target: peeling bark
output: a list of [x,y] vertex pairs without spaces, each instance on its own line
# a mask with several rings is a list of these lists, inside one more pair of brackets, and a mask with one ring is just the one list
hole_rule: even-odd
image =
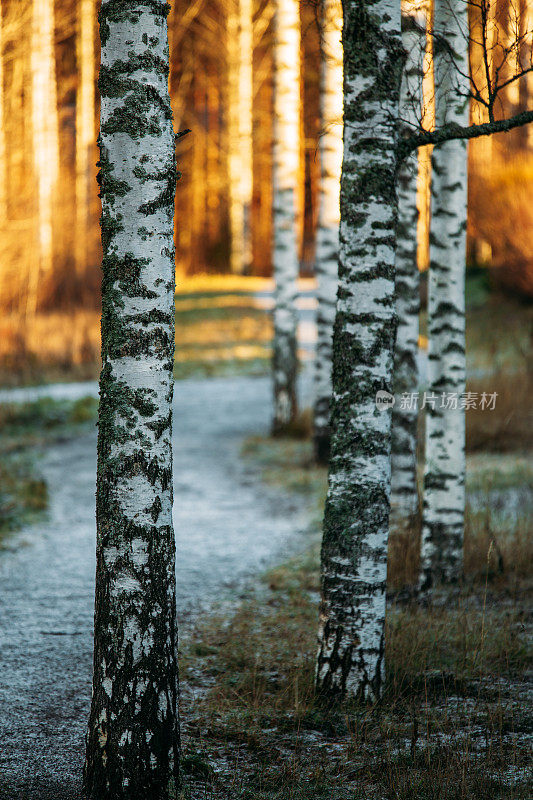
[[174,263],[173,222],[176,173],[173,127],[168,88],[167,4],[161,0],[104,0],[100,13],[102,56],[99,84],[101,96],[100,171],[103,252],[102,366],[100,389],[97,489],[97,555],[93,694],[88,733],[84,785],[89,800],[169,800],[177,797],[179,784],[179,748],[175,549],[172,519],[171,403],[173,390],[174,316]]
[[275,282],[273,361],[274,405],[273,432],[277,433],[293,420],[297,412],[296,380],[297,376],[297,316],[296,301],[299,266],[296,221],[296,199],[299,171],[300,147],[300,27],[298,0],[276,0],[274,19],[274,121],[273,144],[273,267]]
[[[425,465],[420,587],[426,590],[436,581],[454,582],[462,576],[465,491],[465,421],[459,398],[465,387],[465,285],[467,176],[467,143],[463,140],[454,140],[435,148],[432,157],[430,268],[428,295],[428,369],[429,396],[437,395],[435,403],[426,402],[426,461]],[[448,46],[438,48],[434,55],[435,83],[436,129],[448,125],[467,126],[469,113],[468,78],[459,74],[456,64],[468,74],[468,54],[466,34],[468,30],[468,8],[461,0],[436,0],[434,10],[434,30]]]
[[343,96],[342,92],[343,76],[342,49],[342,0],[323,0],[322,9],[321,113],[322,119],[322,130],[319,142],[321,166],[315,272],[317,280],[317,339],[314,369],[314,447],[316,460],[321,463],[328,463],[330,450],[330,430],[329,425],[331,385],[332,339],[338,278],[338,259],[340,212],[339,197],[343,147],[342,140]]
[[397,209],[396,186],[396,156],[401,72],[403,61],[399,4],[390,0],[344,0],[343,48],[344,52],[344,150],[341,187],[341,210],[338,295],[333,344],[331,459],[325,512],[321,564],[322,591],[316,681],[318,693],[335,698],[347,696],[359,699],[372,699],[380,696],[384,673],[383,653],[390,480],[391,409],[377,409],[375,401],[377,390],[391,391],[395,329],[394,286]]
[[[417,431],[417,408],[400,402],[401,394],[417,392],[418,386],[419,278],[417,251],[417,234],[418,214],[417,201],[418,157],[415,151],[398,165],[398,216],[396,266],[396,307],[398,322],[394,362],[394,392],[396,399],[392,419],[391,487],[391,519],[394,529],[401,530],[408,528],[418,513],[417,468],[416,459]],[[402,39],[406,54],[400,97],[400,114],[403,126],[410,130],[416,129],[421,115],[423,98],[423,62],[425,51],[425,11],[423,6],[410,2],[404,4],[402,20]]]

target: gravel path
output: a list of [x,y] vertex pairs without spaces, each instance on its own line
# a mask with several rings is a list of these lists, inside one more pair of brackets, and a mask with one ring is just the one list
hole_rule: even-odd
[[[50,509],[47,522],[20,532],[0,556],[0,798],[4,800],[73,800],[78,797],[83,753],[83,740],[90,702],[95,531],[94,503],[96,435],[92,434],[48,448],[41,465],[50,489]],[[176,384],[174,412],[175,492],[174,518],[177,540],[178,609],[182,623],[192,621],[215,601],[235,595],[252,575],[304,547],[311,509],[306,508],[305,501],[265,487],[260,478],[239,456],[244,437],[268,430],[270,410],[270,382],[262,377],[180,381]],[[94,395],[94,383],[53,389],[53,397]]]

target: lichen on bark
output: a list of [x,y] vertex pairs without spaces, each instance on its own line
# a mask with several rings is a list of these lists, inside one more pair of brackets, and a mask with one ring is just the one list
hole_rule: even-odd
[[[173,800],[180,786],[175,554],[172,512],[171,406],[173,389],[174,317],[174,268],[173,215],[176,174],[173,125],[167,84],[168,58],[166,15],[169,6],[158,0],[103,0],[100,15],[102,48],[100,162],[103,259],[102,304],[102,367],[100,386],[97,485],[97,555],[93,694],[87,739],[84,790],[89,800]],[[146,42],[152,47],[147,57]]]
[[338,296],[334,329],[331,457],[321,559],[322,588],[316,680],[318,693],[329,697],[377,698],[380,694],[383,680],[383,646],[390,479],[390,410],[377,409],[375,401],[377,390],[391,391],[395,330],[394,285],[395,234],[397,215],[396,182],[396,153],[400,80],[403,59],[399,5],[391,0],[343,0],[344,95],[344,152],[341,185],[341,210]]

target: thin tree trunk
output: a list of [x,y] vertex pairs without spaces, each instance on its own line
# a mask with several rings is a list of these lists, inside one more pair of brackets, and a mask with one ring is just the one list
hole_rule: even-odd
[[252,0],[232,0],[227,24],[229,81],[229,116],[228,149],[229,209],[231,244],[230,268],[233,273],[241,274],[250,272],[252,264],[252,245],[250,217],[253,185],[252,132],[252,112],[253,90],[252,73],[253,53],[252,30]]
[[93,694],[88,733],[84,791],[91,800],[169,800],[179,795],[179,748],[175,549],[172,521],[172,460],[171,441],[174,335],[174,260],[173,223],[176,170],[172,116],[168,91],[167,4],[162,0],[132,0],[126,5],[120,0],[104,0],[100,14],[102,58],[99,81],[101,96],[100,165],[103,259],[102,368],[100,383],[97,494],[97,557]]
[[321,115],[322,119],[322,131],[319,142],[321,173],[319,192],[319,209],[316,244],[317,312],[317,339],[315,363],[314,438],[315,457],[319,463],[327,463],[329,459],[330,443],[329,415],[330,411],[331,381],[332,340],[338,277],[338,259],[340,212],[339,198],[343,148],[342,139],[343,96],[342,92],[343,76],[342,49],[342,0],[323,0],[322,13]]
[[338,295],[333,344],[332,448],[322,550],[322,595],[317,666],[317,691],[335,697],[378,698],[385,673],[383,656],[390,479],[391,411],[375,407],[377,391],[391,392],[395,330],[394,288],[396,211],[396,150],[402,58],[400,6],[391,0],[344,0],[344,151],[341,186],[341,211]]
[[[402,401],[402,395],[415,393],[418,387],[419,285],[417,228],[418,224],[417,190],[418,178],[418,155],[416,150],[400,163],[398,173],[398,218],[396,264],[396,307],[398,322],[394,364],[394,390],[396,402],[393,408],[392,425],[391,482],[391,519],[396,530],[408,529],[418,513],[417,468],[416,461],[417,427],[417,403]],[[422,113],[423,91],[423,66],[425,51],[425,14],[422,4],[405,3],[402,21],[402,41],[407,54],[402,81],[400,103],[400,114],[403,125],[411,129],[419,126]]]
[[77,48],[78,86],[76,100],[76,217],[75,260],[76,272],[81,278],[88,264],[89,252],[90,212],[91,200],[90,182],[92,175],[93,152],[95,136],[94,124],[95,116],[94,73],[94,15],[95,11],[94,0],[78,0],[78,25]]
[[6,143],[5,131],[4,108],[4,82],[3,59],[3,15],[2,2],[0,1],[0,212],[1,226],[6,225],[7,211],[7,186],[6,177],[7,173],[6,152],[5,141]]
[[32,86],[32,117],[34,161],[36,180],[38,227],[38,253],[30,272],[26,310],[30,315],[36,311],[40,276],[50,273],[53,263],[53,202],[59,171],[59,149],[56,82],[54,47],[54,0],[33,0],[32,13],[31,62]]
[[[520,34],[521,38],[520,49],[520,65],[521,69],[530,69],[533,65],[533,10],[531,6],[531,0],[521,0],[520,5]],[[519,110],[524,111],[532,108],[533,92],[533,76],[531,72],[521,78],[519,82]],[[530,147],[533,143],[533,134],[531,125],[525,125],[520,131],[520,138],[524,147]]]
[[[432,156],[432,189],[430,267],[428,295],[428,377],[429,391],[426,403],[426,453],[420,583],[422,589],[429,588],[434,581],[457,581],[462,574],[465,492],[465,420],[460,396],[465,391],[465,284],[467,176],[467,143],[463,140],[454,140],[435,147]],[[469,118],[468,79],[459,74],[456,64],[467,74],[468,70],[467,34],[468,30],[468,7],[460,0],[435,0],[434,15],[434,31],[445,40],[454,54],[455,65],[442,47],[435,52],[435,79],[436,127],[451,123],[466,127]]]
[[298,0],[276,0],[274,19],[274,114],[273,149],[273,265],[275,283],[273,362],[274,402],[273,433],[279,432],[297,415],[296,381],[297,377],[297,318],[296,301],[299,266],[296,218],[296,200],[300,161],[300,25]]

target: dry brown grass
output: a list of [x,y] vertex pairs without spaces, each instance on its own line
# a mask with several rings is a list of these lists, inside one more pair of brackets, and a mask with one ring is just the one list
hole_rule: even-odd
[[14,314],[5,316],[0,321],[0,381],[5,384],[12,384],[38,381],[47,378],[66,376],[81,379],[93,378],[97,376],[100,351],[100,315],[94,311],[78,311],[74,313],[58,312],[46,314],[39,314],[29,320]]
[[[465,413],[466,427],[466,453],[486,453],[520,453],[533,449],[533,375],[523,370],[519,372],[501,370],[493,373],[489,372],[483,378],[467,380],[467,391],[478,393],[478,407],[467,409]],[[420,463],[424,461],[425,431],[425,416],[422,410],[418,416],[417,443],[417,456]],[[480,409],[479,400],[483,392],[487,394],[497,393],[494,410]]]
[[468,452],[485,451],[507,452],[533,449],[533,374],[528,372],[514,373],[499,372],[488,376],[481,380],[468,380],[468,390],[479,394],[497,392],[496,404],[494,410],[483,410],[479,407],[466,411],[466,447]]
[[420,520],[415,520],[411,528],[404,528],[398,531],[391,530],[389,538],[387,564],[387,583],[389,591],[396,592],[408,587],[412,587],[416,585],[419,573],[420,555]]
[[366,800],[370,798],[390,800],[527,800],[529,790],[523,779],[528,759],[527,739],[521,740],[519,733],[531,730],[528,713],[519,703],[524,691],[524,672],[528,665],[526,597],[507,599],[505,592],[496,594],[483,585],[435,607],[391,606],[388,613],[386,644],[388,689],[380,704],[327,709],[315,700],[313,685],[319,578],[317,545],[305,554],[266,574],[263,588],[243,602],[233,615],[208,619],[192,634],[182,659],[186,764],[193,797],[269,800]]
[[[180,281],[176,298],[176,377],[185,377],[192,374],[231,374],[242,369],[254,372],[267,369],[270,356],[269,347],[272,331],[270,315],[256,304],[253,292],[270,289],[271,281],[235,276],[199,276]],[[31,318],[10,314],[0,320],[0,382],[6,385],[43,381],[91,379],[98,377],[100,358],[100,317],[98,311],[74,311],[70,312],[39,313]]]

